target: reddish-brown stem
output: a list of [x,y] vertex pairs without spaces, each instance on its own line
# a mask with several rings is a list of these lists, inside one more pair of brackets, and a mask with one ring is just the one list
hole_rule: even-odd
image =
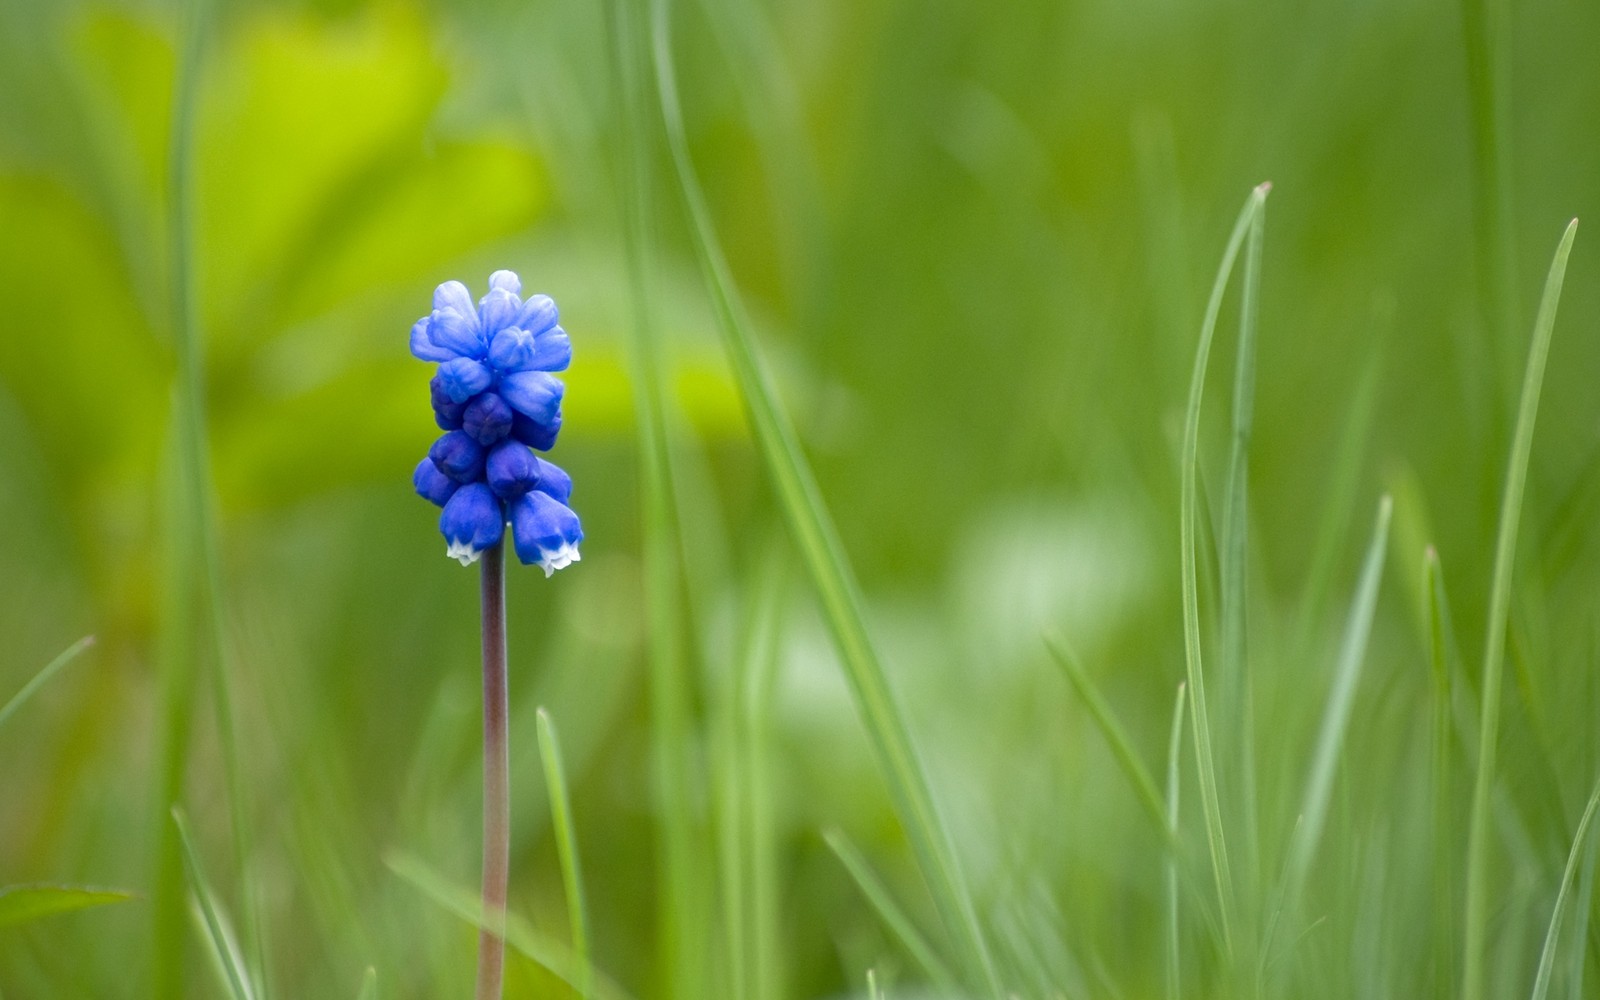
[[509,865],[509,830],[510,812],[507,722],[508,709],[503,546],[499,544],[483,552],[481,585],[484,716],[484,796],[482,914],[476,1000],[501,1000],[504,958],[504,927]]

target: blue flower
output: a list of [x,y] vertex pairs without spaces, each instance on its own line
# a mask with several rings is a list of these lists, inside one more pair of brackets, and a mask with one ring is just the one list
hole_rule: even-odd
[[548,574],[579,559],[577,546],[583,537],[578,517],[567,505],[573,485],[567,473],[528,450],[548,451],[555,443],[562,424],[563,383],[551,373],[565,371],[571,363],[571,344],[553,300],[543,294],[521,299],[521,281],[515,273],[503,269],[490,275],[488,291],[474,307],[468,287],[457,281],[444,282],[434,291],[432,311],[412,325],[409,344],[414,357],[439,364],[429,389],[436,422],[445,431],[412,475],[417,493],[444,508],[439,525],[448,542],[448,554],[466,564],[502,540],[507,519],[512,522],[516,552],[523,563],[538,563]]
[[471,483],[458,489],[445,504],[440,517],[440,529],[447,541],[447,556],[458,559],[463,566],[477,560],[483,551],[501,543],[505,526],[505,513],[500,501],[487,486],[481,483]]
[[539,564],[547,577],[581,558],[578,547],[583,535],[578,517],[570,508],[542,491],[534,490],[513,501],[509,506],[515,550],[523,564]]

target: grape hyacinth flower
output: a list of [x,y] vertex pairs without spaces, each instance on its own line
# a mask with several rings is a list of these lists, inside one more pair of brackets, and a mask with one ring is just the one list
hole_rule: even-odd
[[[571,346],[554,302],[543,294],[520,299],[521,283],[516,273],[502,270],[490,276],[489,291],[474,308],[467,286],[451,280],[435,289],[432,313],[418,320],[411,330],[410,349],[418,359],[439,363],[429,388],[436,421],[444,432],[428,453],[434,472],[419,467],[413,479],[418,493],[444,508],[439,521],[449,555],[467,566],[502,541],[505,523],[510,522],[518,558],[526,564],[538,564],[548,575],[580,559],[581,525],[560,490],[543,488],[540,470],[554,470],[550,481],[570,490],[570,479],[557,467],[529,453],[527,449],[550,450],[559,432],[564,385],[555,375],[570,365]],[[498,455],[499,479],[490,460]],[[441,476],[461,486],[450,490]],[[488,491],[468,489],[482,483]]]
[[577,561],[583,534],[577,514],[568,506],[573,482],[564,470],[533,453],[553,447],[560,428],[564,384],[553,375],[569,366],[572,348],[553,301],[543,294],[521,299],[521,279],[509,270],[492,273],[487,294],[475,306],[464,283],[448,280],[435,290],[432,311],[411,327],[411,354],[439,366],[429,385],[432,410],[442,433],[412,474],[415,492],[441,508],[439,527],[447,542],[447,555],[465,565],[481,561],[482,640],[484,687],[484,834],[483,909],[476,1000],[501,1000],[504,956],[503,932],[509,867],[509,773],[503,543],[508,521],[516,554],[524,564],[539,564],[547,577]]

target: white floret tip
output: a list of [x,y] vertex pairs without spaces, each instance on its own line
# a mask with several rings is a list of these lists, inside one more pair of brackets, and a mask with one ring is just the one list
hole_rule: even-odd
[[568,542],[558,549],[551,551],[540,551],[541,558],[538,564],[543,569],[547,579],[557,570],[562,569],[574,563],[582,560],[577,545]]
[[457,559],[463,567],[478,560],[484,550],[475,548],[469,543],[451,541],[447,548],[447,557]]

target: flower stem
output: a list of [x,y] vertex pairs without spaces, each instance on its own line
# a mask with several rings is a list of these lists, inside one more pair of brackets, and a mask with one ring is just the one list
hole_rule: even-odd
[[481,584],[484,715],[484,797],[482,910],[476,1000],[501,1000],[504,956],[503,930],[507,895],[509,860],[509,822],[510,810],[507,723],[508,709],[503,554],[503,544],[483,551]]

